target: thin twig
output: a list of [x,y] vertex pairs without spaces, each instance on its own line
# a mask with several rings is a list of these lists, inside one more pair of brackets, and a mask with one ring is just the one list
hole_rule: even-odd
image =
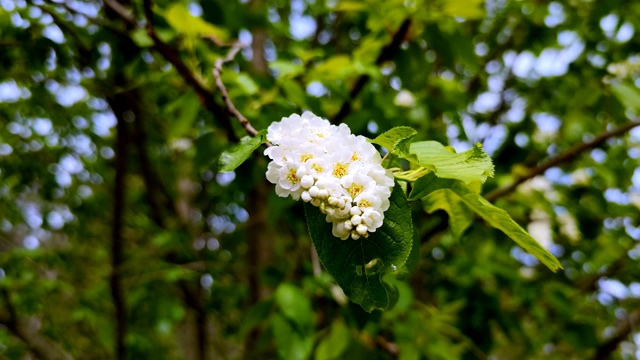
[[[375,65],[381,65],[386,61],[391,60],[393,56],[404,40],[411,26],[411,19],[407,18],[402,23],[399,28],[393,36],[392,41],[386,46],[383,49],[376,60]],[[364,74],[359,77],[354,87],[351,89],[349,99],[343,103],[339,111],[331,120],[331,124],[338,124],[343,121],[346,116],[352,111],[352,103],[357,96],[361,91],[369,80],[371,76]]]
[[240,124],[244,127],[247,133],[253,136],[257,136],[258,132],[251,124],[247,118],[236,108],[229,96],[226,87],[221,78],[222,68],[224,64],[233,61],[238,52],[246,46],[239,42],[232,43],[230,49],[225,57],[216,60],[213,71],[213,76],[217,87],[221,94],[228,111],[239,120]]
[[135,18],[132,13],[116,0],[103,0],[103,3],[117,14],[121,18],[127,22],[127,23],[133,27],[137,27],[136,23]]
[[[147,24],[146,29],[147,33],[154,43],[154,49],[158,51],[178,72],[188,85],[192,87],[198,96],[201,103],[220,123],[232,140],[238,140],[231,125],[231,120],[227,113],[214,100],[213,92],[206,87],[191,71],[181,59],[175,49],[162,40],[157,34],[153,26],[153,22],[152,1],[146,0],[143,3],[144,11]],[[133,15],[116,0],[105,0],[104,4],[128,24],[131,29],[139,27]]]
[[592,140],[584,142],[573,147],[553,158],[532,169],[525,175],[517,177],[513,182],[505,186],[492,191],[484,197],[489,201],[493,201],[510,193],[516,189],[522,183],[534,177],[542,174],[547,170],[551,168],[570,161],[574,159],[584,152],[598,146],[610,138],[622,135],[634,128],[640,125],[640,120],[626,123],[610,131],[605,132],[598,135]]
[[322,271],[319,259],[318,254],[314,246],[311,246],[310,249],[313,271],[315,277],[319,277],[321,275]]

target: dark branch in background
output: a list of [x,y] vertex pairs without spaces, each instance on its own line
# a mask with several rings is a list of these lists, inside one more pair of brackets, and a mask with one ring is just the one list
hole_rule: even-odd
[[136,101],[136,118],[134,122],[134,141],[138,155],[139,163],[139,168],[145,185],[151,213],[151,218],[158,227],[164,228],[165,224],[162,211],[164,209],[169,210],[172,216],[177,217],[177,211],[171,196],[158,175],[154,170],[147,149],[147,136],[143,121],[144,114],[140,111],[139,105]]
[[[411,19],[409,17],[403,21],[401,25],[394,35],[391,42],[386,46],[384,47],[376,60],[375,64],[379,66],[385,62],[392,59],[393,56],[404,40],[410,28],[411,23]],[[349,99],[343,103],[338,113],[331,118],[331,124],[337,124],[342,122],[352,109],[352,103],[357,96],[362,90],[371,77],[366,74],[359,77],[355,85],[351,90],[349,95]]]
[[575,146],[532,169],[525,176],[518,176],[512,183],[500,188],[498,188],[485,195],[485,198],[491,202],[510,193],[516,189],[522,183],[534,177],[542,174],[548,169],[573,160],[585,151],[595,148],[610,138],[622,135],[629,131],[635,127],[640,126],[640,121],[633,121],[624,124],[613,130],[599,134],[593,139]]
[[134,17],[132,13],[116,0],[103,0],[104,4],[117,14],[121,18],[126,21],[129,25],[135,28],[137,25]]
[[632,312],[628,317],[621,319],[615,329],[615,333],[610,339],[603,343],[598,347],[592,360],[603,360],[610,359],[612,355],[621,343],[629,338],[632,333],[636,332],[640,324],[640,309]]
[[113,199],[114,203],[112,225],[111,264],[110,287],[115,309],[116,321],[116,359],[126,359],[126,350],[125,341],[127,330],[127,311],[120,270],[124,261],[124,243],[123,234],[126,188],[125,180],[127,168],[127,161],[129,142],[129,131],[126,119],[129,115],[128,110],[125,106],[128,94],[118,94],[113,98],[108,96],[107,100],[117,120],[116,128],[115,175],[113,193]]
[[[170,63],[174,66],[186,83],[194,89],[201,103],[221,124],[231,139],[237,140],[231,124],[230,116],[214,101],[213,92],[207,88],[201,81],[197,79],[191,71],[180,58],[177,52],[170,46],[158,37],[153,26],[153,21],[152,4],[150,0],[145,0],[143,4],[147,23],[146,28],[147,33],[154,43],[154,48]],[[132,28],[137,28],[138,26],[133,15],[116,0],[105,0],[104,4],[112,10]]]
[[39,324],[39,320],[34,317],[20,318],[17,313],[11,302],[9,294],[5,288],[0,290],[4,304],[0,309],[0,324],[4,325],[12,334],[21,340],[28,347],[30,352],[37,358],[45,360],[72,360],[72,356],[65,352],[60,346],[38,332]]
[[[248,134],[254,137],[258,133],[248,120],[235,106],[229,97],[228,92],[221,78],[222,68],[224,64],[233,61],[233,60],[237,54],[244,46],[241,42],[236,42],[230,45],[232,46],[224,58],[220,58],[216,60],[213,71],[213,75],[217,89],[221,92],[222,98],[230,114],[237,118]],[[216,38],[212,37],[210,38],[214,39]]]
[[207,331],[207,313],[205,305],[204,290],[200,285],[199,278],[195,286],[190,286],[190,283],[185,280],[179,281],[179,285],[182,292],[184,302],[192,309],[193,309],[196,315],[197,357],[200,360],[207,360],[207,342],[208,338]]

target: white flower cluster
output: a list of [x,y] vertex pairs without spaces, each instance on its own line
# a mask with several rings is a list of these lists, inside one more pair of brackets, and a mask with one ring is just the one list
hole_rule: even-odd
[[265,154],[272,160],[268,165],[266,176],[269,181],[274,184],[277,195],[283,197],[290,196],[296,200],[300,199],[318,207],[322,213],[326,214],[326,221],[333,223],[332,234],[343,240],[365,238],[382,225],[385,211],[390,207],[389,199],[394,182],[392,174],[382,167],[380,154],[364,137],[351,134],[349,127],[344,124],[336,126],[310,112],[305,112],[301,115],[294,114],[270,125],[268,129],[267,139],[274,145],[265,150]]

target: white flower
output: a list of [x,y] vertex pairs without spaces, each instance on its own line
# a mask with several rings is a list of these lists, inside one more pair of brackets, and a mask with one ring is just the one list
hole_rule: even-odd
[[306,112],[301,115],[294,114],[270,125],[268,129],[267,139],[274,145],[263,152],[272,160],[269,164],[266,175],[267,179],[275,185],[276,194],[282,197],[290,196],[295,199],[300,199],[318,207],[320,211],[326,215],[326,221],[332,223],[332,234],[341,240],[367,238],[369,234],[381,226],[384,218],[383,213],[390,206],[389,199],[394,182],[392,174],[381,166],[381,157],[377,150],[364,137],[352,135],[347,125],[335,126],[310,112]]

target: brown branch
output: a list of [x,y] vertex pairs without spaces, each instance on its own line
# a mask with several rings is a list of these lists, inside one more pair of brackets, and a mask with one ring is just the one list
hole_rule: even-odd
[[378,347],[386,352],[391,358],[396,359],[398,358],[400,351],[398,345],[394,343],[389,341],[382,336],[379,335],[374,338],[374,342],[377,346]]
[[72,360],[72,356],[65,352],[61,346],[50,339],[40,334],[38,330],[39,326],[39,320],[34,317],[20,318],[17,313],[10,299],[9,292],[5,289],[0,289],[4,303],[5,303],[4,309],[0,309],[0,324],[4,325],[12,334],[18,338],[28,347],[30,352],[37,358],[47,360]]
[[164,58],[172,64],[183,78],[195,91],[204,107],[213,114],[216,119],[220,120],[228,134],[233,140],[237,140],[234,133],[229,116],[214,100],[213,92],[210,90],[197,78],[180,58],[177,52],[170,46],[159,38],[155,30],[153,21],[152,0],[144,0],[143,5],[145,17],[147,22],[146,26],[146,30],[148,34],[154,42],[154,48],[162,54]]
[[126,188],[125,180],[127,168],[127,158],[129,143],[128,125],[125,119],[128,110],[126,106],[127,94],[120,93],[115,98],[107,97],[108,102],[117,120],[116,128],[115,175],[113,193],[113,214],[112,223],[110,287],[115,309],[116,331],[115,335],[116,341],[116,359],[126,359],[126,350],[125,341],[127,330],[127,311],[120,270],[124,260],[124,242],[123,235]]
[[[146,21],[147,21],[146,28],[147,33],[154,43],[154,49],[160,53],[176,70],[185,81],[196,93],[201,103],[221,124],[230,138],[233,140],[237,140],[231,124],[230,118],[221,106],[215,103],[213,93],[197,78],[180,58],[178,53],[158,36],[153,26],[153,19],[152,4],[150,0],[145,0],[143,4]],[[104,4],[128,24],[129,28],[137,28],[138,26],[134,16],[116,0],[105,0]]]
[[249,121],[235,106],[229,96],[226,88],[221,78],[222,68],[224,64],[233,61],[236,55],[244,46],[241,42],[236,42],[232,44],[230,49],[225,57],[216,60],[213,71],[213,76],[217,87],[221,94],[228,111],[239,120],[240,124],[245,128],[246,132],[252,136],[257,135],[258,131],[254,129]]
[[313,272],[313,273],[315,277],[320,277],[322,273],[322,269],[320,263],[318,254],[315,248],[316,247],[312,245],[310,248],[310,253],[312,262]]
[[[404,20],[399,28],[393,36],[392,41],[386,46],[383,49],[376,60],[375,65],[381,65],[385,62],[392,59],[393,56],[404,40],[411,26],[411,19],[409,18]],[[343,103],[338,113],[331,118],[331,124],[340,124],[352,110],[352,102],[362,90],[371,77],[365,74],[360,76],[356,82],[355,86],[351,89],[348,100]]]
[[161,228],[166,228],[162,210],[167,209],[173,217],[177,219],[177,211],[175,207],[175,203],[172,199],[171,195],[154,169],[147,150],[147,135],[143,120],[144,115],[140,109],[138,102],[134,102],[136,109],[136,118],[133,124],[134,135],[134,139],[139,161],[139,169],[145,184],[147,197],[150,206],[151,218],[156,225]]
[[135,18],[132,13],[116,0],[104,0],[103,3],[115,13],[132,27],[137,27],[136,23]]
[[600,345],[597,349],[593,359],[596,360],[601,360],[610,359],[612,354],[622,342],[629,338],[630,335],[637,330],[640,325],[640,310],[635,310],[628,317],[621,319],[617,326],[616,326],[614,335],[608,340]]
[[586,151],[597,147],[610,138],[622,135],[634,128],[640,125],[640,121],[633,121],[624,124],[610,131],[605,132],[598,135],[592,140],[584,142],[573,147],[553,158],[528,171],[526,175],[516,177],[514,181],[506,186],[495,189],[484,197],[489,201],[493,201],[510,193],[516,189],[522,183],[544,173],[548,169],[573,160],[581,154]]

